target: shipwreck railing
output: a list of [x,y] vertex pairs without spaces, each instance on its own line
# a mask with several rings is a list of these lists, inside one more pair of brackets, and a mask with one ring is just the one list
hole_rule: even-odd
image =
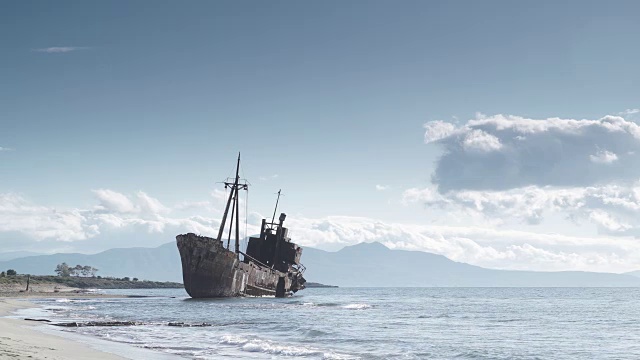
[[[267,268],[272,268],[267,265],[248,255],[241,251],[238,252],[243,255],[245,257],[253,261],[259,265],[264,267]],[[293,267],[295,269],[302,274],[303,273],[305,272],[306,268],[303,264],[294,264]]]
[[239,253],[260,265],[267,268],[271,268],[270,267],[266,265],[254,258],[248,255],[241,251],[239,251]]

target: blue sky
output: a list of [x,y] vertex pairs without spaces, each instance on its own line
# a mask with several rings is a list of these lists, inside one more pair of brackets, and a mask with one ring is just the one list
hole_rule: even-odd
[[[140,190],[180,215],[176,204],[209,201],[216,183],[232,173],[236,153],[242,150],[244,174],[251,182],[250,210],[269,215],[276,190],[284,189],[283,210],[304,219],[322,219],[332,216],[360,217],[409,226],[486,226],[492,229],[595,237],[611,235],[592,222],[577,224],[565,208],[534,223],[508,214],[470,214],[467,207],[459,214],[447,207],[407,199],[407,190],[445,188],[433,180],[449,143],[426,142],[424,124],[438,119],[462,127],[479,114],[510,114],[529,119],[600,119],[607,115],[619,116],[633,123],[640,93],[640,81],[637,16],[640,5],[636,2],[545,1],[541,2],[403,1],[252,2],[248,1],[154,2],[18,1],[0,3],[0,148],[0,192],[26,204],[59,211],[90,210],[103,200],[95,191],[103,188],[133,198]],[[110,243],[105,229],[76,243],[34,234],[21,227],[5,227],[6,249],[18,249],[16,237],[34,239],[27,247],[47,251],[58,249],[95,251],[122,243]],[[141,245],[169,242],[174,234],[164,232]],[[216,213],[204,208],[184,216],[217,217]],[[479,216],[501,216],[502,225],[475,219]],[[556,189],[559,184],[542,182],[517,183]],[[611,180],[632,181],[614,171]],[[473,183],[473,176],[454,168],[460,174]],[[361,240],[386,240],[373,236]]]

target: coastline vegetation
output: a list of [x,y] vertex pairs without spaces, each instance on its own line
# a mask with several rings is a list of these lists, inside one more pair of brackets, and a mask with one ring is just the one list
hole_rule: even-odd
[[[85,265],[68,266],[70,265],[63,263],[56,266],[55,272],[59,275],[40,275],[18,274],[15,270],[11,269],[0,272],[0,285],[26,286],[28,282],[32,285],[47,285],[83,289],[122,289],[183,288],[183,283],[140,280],[135,277],[124,277],[120,278],[108,276],[103,277],[96,274],[99,270],[91,266]],[[306,288],[337,288],[337,286],[323,284],[312,282],[306,282]]]
[[338,288],[338,286],[333,285],[329,285],[313,282],[308,282],[305,284],[307,288]]
[[13,276],[6,276],[0,279],[0,285],[17,285],[21,284],[26,287],[28,277],[31,285],[58,285],[62,287],[66,287],[84,289],[131,289],[154,288],[182,288],[184,284],[173,282],[164,282],[133,279],[126,277],[122,278],[108,277],[65,277],[49,275],[15,275]]
[[120,278],[108,276],[103,277],[96,274],[99,269],[86,265],[77,265],[74,267],[69,266],[65,263],[57,265],[55,272],[59,275],[40,275],[18,274],[15,270],[11,269],[0,272],[0,285],[12,285],[14,286],[31,284],[32,285],[47,285],[83,289],[131,289],[154,288],[183,288],[183,284],[175,282],[166,282],[143,280],[137,278],[124,277]]

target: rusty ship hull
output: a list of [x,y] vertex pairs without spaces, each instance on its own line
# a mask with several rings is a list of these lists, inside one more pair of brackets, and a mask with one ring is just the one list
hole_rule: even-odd
[[191,298],[204,298],[250,296],[275,296],[280,279],[284,279],[281,285],[286,293],[292,290],[292,278],[285,273],[263,266],[251,261],[244,262],[238,259],[235,253],[224,248],[222,241],[190,233],[176,236],[182,263],[183,281],[185,289]]

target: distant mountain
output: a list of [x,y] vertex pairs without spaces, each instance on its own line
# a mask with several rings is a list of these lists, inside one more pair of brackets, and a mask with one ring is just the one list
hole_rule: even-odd
[[[546,272],[493,270],[453,261],[443,256],[419,251],[392,250],[379,243],[363,243],[346,247],[336,252],[329,252],[307,247],[303,250],[303,262],[307,269],[305,276],[309,281],[346,287],[352,286],[375,287],[383,286],[398,287],[447,287],[451,286],[472,287],[640,287],[640,277],[624,274],[582,272],[578,271]],[[122,277],[126,276],[158,281],[182,281],[180,258],[175,243],[171,242],[156,248],[137,248],[113,249],[93,255],[75,254],[60,254],[33,256],[5,261],[0,261],[0,269],[16,269],[19,273],[42,274],[53,274],[56,265],[65,262],[70,265],[90,265],[99,269],[99,275]]]
[[353,286],[374,287],[378,286],[417,287],[446,287],[450,286],[469,287],[613,287],[640,286],[640,278],[622,274],[583,272],[579,271],[545,272],[493,270],[453,261],[443,256],[419,251],[391,250],[379,243],[363,243],[348,247],[336,252],[329,252],[305,247],[303,254],[303,261],[307,269],[305,277],[312,281],[346,287]]
[[640,278],[640,270],[635,270],[637,271],[633,271],[625,273],[623,274],[628,275]]
[[0,253],[0,261],[12,260],[13,259],[30,256],[40,255],[39,253],[26,251],[15,251],[11,252],[4,252]]
[[171,281],[182,282],[181,267],[179,254],[175,243],[168,243],[155,248],[124,248],[112,249],[96,254],[89,255],[74,253],[61,253],[49,255],[30,256],[6,261],[0,261],[0,269],[15,269],[18,273],[44,275],[53,274],[57,264],[64,262],[71,266],[79,265],[89,265],[99,269],[97,274],[103,276],[126,277],[136,277],[141,279],[159,281]]

